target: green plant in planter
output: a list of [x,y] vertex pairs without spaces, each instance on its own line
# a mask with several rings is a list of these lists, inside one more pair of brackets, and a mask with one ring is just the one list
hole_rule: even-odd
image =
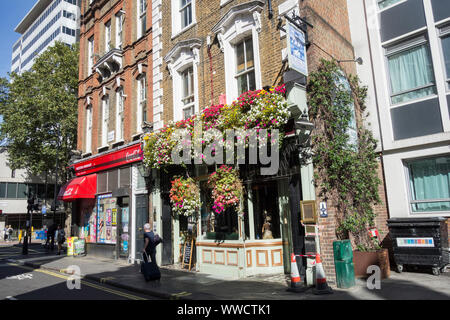
[[308,98],[310,117],[314,122],[315,128],[312,133],[312,141],[313,161],[315,168],[315,182],[320,191],[320,196],[325,199],[329,199],[336,206],[337,212],[336,216],[338,224],[336,234],[339,239],[347,239],[351,237],[356,246],[363,248],[373,249],[377,247],[371,240],[367,233],[367,227],[373,226],[376,215],[372,207],[380,202],[378,188],[381,182],[378,177],[378,155],[375,151],[377,143],[370,131],[363,126],[366,106],[365,101],[367,94],[367,88],[359,86],[359,78],[352,76],[346,76],[334,61],[321,60],[321,64],[316,72],[311,73],[308,85]]

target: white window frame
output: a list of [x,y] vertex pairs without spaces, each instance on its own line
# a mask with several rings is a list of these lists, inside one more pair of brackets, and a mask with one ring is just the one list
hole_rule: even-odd
[[[251,35],[253,43],[254,63],[256,89],[262,88],[260,59],[259,38],[260,26],[258,22],[260,13],[255,11],[253,12],[247,12],[237,15],[235,20],[231,21],[235,23],[228,23],[228,28],[223,25],[223,31],[218,34],[224,52],[226,91],[226,96],[227,104],[230,104],[238,98],[238,89],[235,66],[237,66],[235,45]],[[226,67],[228,66],[233,66],[233,68]]]
[[123,41],[123,15],[122,13],[118,13],[116,16],[116,46],[117,48],[122,49]]
[[144,108],[147,108],[147,102],[148,98],[147,93],[148,95],[146,74],[144,72],[144,74],[140,76],[137,80],[138,85],[137,86],[137,95],[138,99],[137,110],[137,133],[142,133],[143,131],[143,125],[145,120],[143,119],[144,113]]
[[196,2],[195,0],[191,0],[190,4],[191,6],[191,22],[188,26],[182,27],[182,11],[186,6],[185,7],[181,7],[181,0],[171,0],[172,14],[172,38],[177,36],[179,34],[192,27],[197,24],[196,17]]
[[88,39],[88,76],[89,76],[93,73],[94,59],[94,36],[92,36],[92,37]]
[[[137,39],[139,39],[145,35],[146,31],[147,30],[142,30],[142,25],[144,18],[146,22],[147,4],[147,0],[137,0]],[[147,27],[147,21],[146,23],[146,29]]]
[[86,108],[86,153],[92,153],[92,134],[93,118],[93,114],[92,105],[88,105]]
[[[250,38],[251,37],[247,37],[238,42],[234,47],[236,59],[235,72],[235,79],[236,83],[239,83],[238,78],[244,75],[246,76],[247,84],[248,89],[249,87],[249,83],[248,74],[251,73],[255,73],[255,64],[253,67],[247,68],[247,50],[246,43]],[[242,43],[243,43],[244,57],[244,61],[245,69],[242,71],[238,72],[237,69],[237,46]],[[239,87],[237,84],[237,91],[239,95]],[[252,48],[253,52],[253,56],[254,56],[254,49]],[[253,63],[255,63],[255,59],[253,58]],[[255,78],[256,78],[256,74],[255,74]]]
[[102,147],[109,145],[108,144],[108,140],[109,120],[110,102],[109,95],[106,95],[102,100]]
[[[433,63],[433,59],[430,42],[427,36],[423,33],[422,33],[415,36],[399,40],[392,44],[385,46],[384,51],[384,62],[385,64],[388,87],[388,99],[391,107],[396,107],[409,104],[426,99],[437,96],[437,93],[424,96],[414,99],[403,101],[404,102],[394,103],[392,102],[392,98],[400,95],[426,88],[435,87],[437,92],[437,87],[436,74]],[[389,56],[395,55],[413,48],[418,47],[425,44],[428,46],[430,60],[433,70],[434,82],[421,87],[419,87],[394,94],[392,92],[391,76],[389,66]]]
[[449,90],[450,92],[450,72],[448,75],[447,73],[445,60],[446,58],[443,48],[442,43],[443,38],[447,38],[448,36],[450,39],[450,24],[446,24],[448,25],[443,26],[438,29],[439,35],[439,43],[442,60],[444,80],[447,93]]
[[[197,48],[189,49],[191,48],[184,48],[181,53],[176,56],[169,65],[172,74],[173,82],[173,88],[183,88],[183,84],[182,73],[188,68],[192,67],[193,71],[194,79],[194,114],[199,112],[198,93],[198,61],[199,49]],[[173,103],[174,121],[179,121],[184,119],[184,110],[186,107],[182,100],[184,98],[182,90],[173,89]]]
[[123,91],[123,87],[122,87],[116,91],[116,142],[120,142],[123,141],[124,137],[124,121],[125,101],[125,97]]
[[[182,114],[183,119],[188,119],[183,115],[185,115],[185,111],[188,109],[192,109],[192,112],[189,118],[194,114],[195,114],[195,107],[196,99],[195,90],[194,69],[192,65],[186,68],[181,72],[180,73],[182,87],[182,93],[181,98],[182,108],[183,116]],[[185,80],[185,74],[187,73],[186,77],[187,81],[187,88],[192,87],[192,92],[189,96],[184,96],[185,86],[186,85]],[[188,99],[193,99],[193,101],[188,103],[184,101]],[[192,81],[193,83],[190,82]]]
[[112,42],[111,25],[111,19],[105,23],[105,53],[109,52],[112,48]]
[[379,4],[381,4],[379,3],[385,0],[376,0],[376,5],[378,9],[380,12],[394,7],[403,3],[407,1],[408,0],[400,0],[397,2],[393,4],[383,8],[381,8]]

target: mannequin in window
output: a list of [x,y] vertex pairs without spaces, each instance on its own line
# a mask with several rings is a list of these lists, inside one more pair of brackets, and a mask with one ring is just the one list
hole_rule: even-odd
[[265,221],[262,228],[262,234],[263,234],[262,238],[265,239],[273,239],[273,237],[271,229],[271,217],[267,212],[267,210],[264,210],[264,219]]

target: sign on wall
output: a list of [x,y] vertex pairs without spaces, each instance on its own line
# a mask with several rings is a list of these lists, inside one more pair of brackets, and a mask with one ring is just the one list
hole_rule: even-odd
[[287,41],[288,58],[289,68],[298,72],[304,75],[304,76],[308,76],[306,46],[305,33],[295,26],[288,21],[286,21]]

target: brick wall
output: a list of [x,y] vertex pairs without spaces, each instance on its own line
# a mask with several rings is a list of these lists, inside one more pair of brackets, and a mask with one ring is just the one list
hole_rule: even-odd
[[[147,33],[137,40],[137,0],[102,0],[94,2],[90,8],[87,0],[83,0],[81,9],[82,15],[80,41],[79,99],[78,104],[78,138],[77,149],[86,153],[86,117],[87,97],[91,97],[93,114],[92,145],[92,153],[96,154],[101,146],[102,126],[102,88],[106,88],[109,95],[109,131],[115,131],[116,111],[116,79],[120,78],[126,97],[124,103],[124,144],[130,143],[138,132],[137,125],[137,89],[138,65],[142,63],[147,79],[147,121],[152,123],[152,103],[153,99],[152,66],[153,62],[152,55],[152,0],[147,0]],[[122,38],[123,58],[122,68],[107,79],[100,79],[95,71],[88,77],[88,40],[94,35],[94,42],[95,64],[105,53],[105,23],[111,19],[111,40],[113,49],[116,45],[116,24],[115,17],[122,9],[125,13]],[[108,144],[108,150],[113,148],[113,142]]]

